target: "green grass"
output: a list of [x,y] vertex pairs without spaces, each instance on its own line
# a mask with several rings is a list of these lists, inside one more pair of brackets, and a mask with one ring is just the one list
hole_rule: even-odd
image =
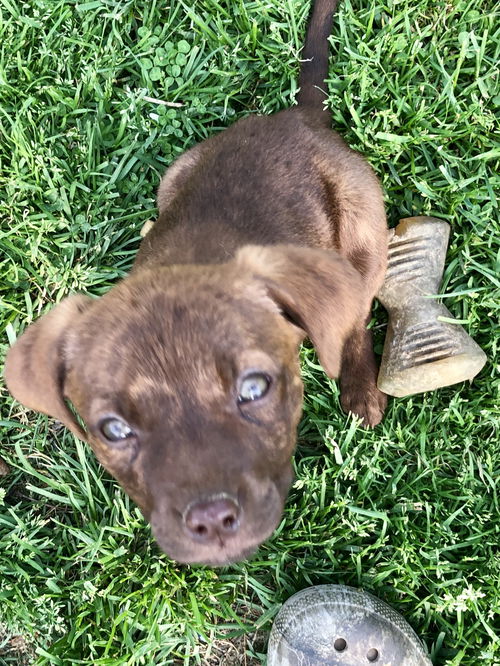
[[[474,382],[411,398],[392,400],[383,424],[367,432],[340,411],[337,385],[327,380],[308,346],[303,349],[303,371],[307,394],[296,459],[296,478],[280,528],[251,561],[220,570],[176,565],[160,554],[137,509],[96,462],[89,450],[50,420],[22,409],[1,387],[0,448],[12,471],[0,481],[0,663],[132,665],[147,664],[263,664],[267,633],[282,601],[311,583],[343,583],[365,587],[403,613],[431,650],[435,665],[500,664],[500,649],[494,615],[500,610],[498,376],[499,228],[497,199],[500,149],[494,121],[500,100],[497,69],[500,41],[493,0],[342,1],[333,36],[329,89],[335,127],[368,158],[383,181],[391,224],[408,214],[431,214],[451,222],[452,230],[442,291],[447,306],[485,350],[490,360]],[[135,0],[0,0],[0,220],[1,358],[22,328],[72,290],[101,294],[131,267],[142,224],[154,215],[154,193],[164,168],[183,150],[250,112],[273,112],[290,104],[295,96],[298,59],[310,3],[305,0],[178,0],[174,2]],[[386,317],[379,306],[373,319],[378,351],[383,343]]]

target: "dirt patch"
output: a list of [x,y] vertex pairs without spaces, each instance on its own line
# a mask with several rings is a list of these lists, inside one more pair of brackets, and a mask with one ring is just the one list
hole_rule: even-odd
[[[263,657],[251,656],[247,653],[265,655],[267,645],[268,633],[261,631],[255,631],[238,636],[225,639],[221,638],[210,642],[201,653],[201,666],[262,666],[263,662]],[[185,660],[176,660],[173,662],[173,666],[180,666],[185,664]],[[193,665],[196,660],[193,658]]]
[[252,652],[262,653],[264,652],[267,639],[267,635],[258,632],[225,640],[219,640],[210,645],[208,653],[202,663],[205,666],[261,666],[262,660],[255,657],[248,656],[247,652],[250,648]]
[[12,664],[16,666],[30,666],[33,662],[35,655],[33,644],[21,635],[16,635],[8,637],[4,627],[0,624],[0,652],[1,664]]

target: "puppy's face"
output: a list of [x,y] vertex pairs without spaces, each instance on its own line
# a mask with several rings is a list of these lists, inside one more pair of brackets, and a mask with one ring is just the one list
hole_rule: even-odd
[[[7,356],[6,379],[12,394],[26,404],[64,421],[78,436],[88,439],[98,458],[143,510],[162,549],[177,561],[221,564],[240,559],[252,552],[277,526],[292,476],[291,461],[303,395],[296,348],[307,332],[315,344],[325,368],[333,377],[338,371],[343,341],[357,313],[347,294],[356,283],[356,273],[348,263],[331,253],[283,247],[269,249],[247,248],[234,260],[223,265],[166,267],[135,273],[98,300],[80,296],[69,298],[27,330]],[[70,401],[86,425],[83,434],[65,401]]]
[[285,321],[267,296],[227,272],[221,280],[221,269],[172,268],[142,274],[125,282],[88,308],[76,329],[67,336],[65,346],[67,362],[66,394],[86,424],[89,440],[100,461],[115,476],[144,512],[161,547],[177,561],[219,564],[243,558],[273,531],[279,520],[292,475],[291,462],[302,396],[296,348],[301,337],[299,330]]

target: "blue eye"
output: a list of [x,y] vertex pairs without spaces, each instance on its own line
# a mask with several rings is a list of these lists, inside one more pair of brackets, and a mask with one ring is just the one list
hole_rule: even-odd
[[102,420],[99,425],[99,430],[105,439],[110,442],[116,442],[126,440],[135,434],[125,421],[115,417],[110,417]]
[[242,380],[239,388],[238,399],[240,403],[248,402],[257,400],[263,397],[268,392],[271,382],[270,378],[266,375],[262,373],[253,373],[248,375]]

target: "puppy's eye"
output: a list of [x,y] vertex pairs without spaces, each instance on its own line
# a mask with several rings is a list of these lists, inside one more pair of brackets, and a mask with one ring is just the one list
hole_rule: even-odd
[[253,373],[248,375],[242,380],[239,388],[238,401],[241,403],[257,400],[261,398],[268,392],[271,381],[268,376],[262,373]]
[[113,442],[117,442],[125,440],[135,435],[133,431],[126,422],[118,418],[110,417],[102,420],[99,424],[99,430],[106,440]]

